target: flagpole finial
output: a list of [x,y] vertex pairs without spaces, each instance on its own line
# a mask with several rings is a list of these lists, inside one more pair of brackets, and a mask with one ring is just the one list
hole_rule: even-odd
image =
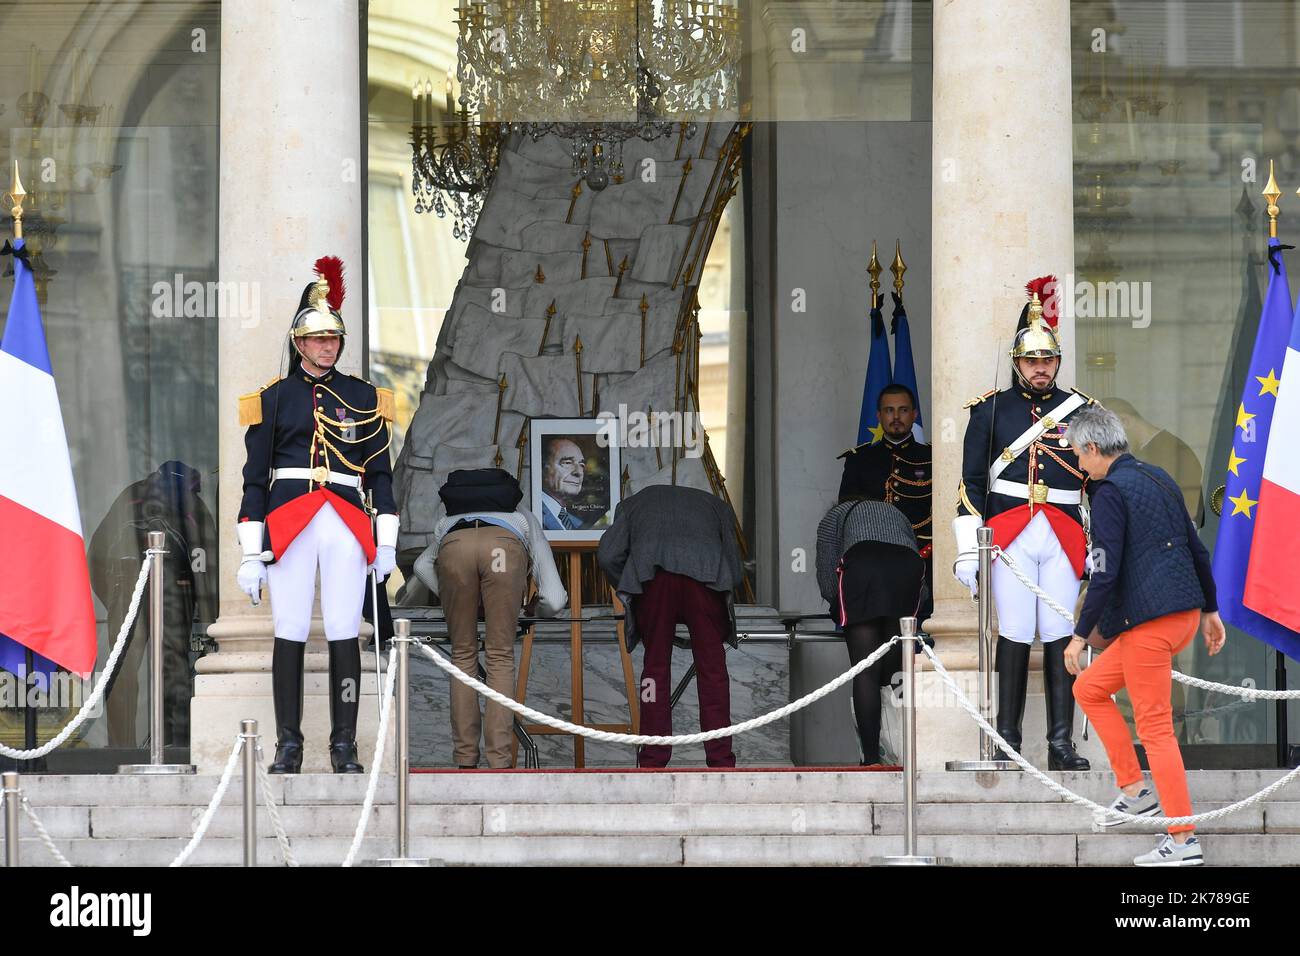
[[20,180],[18,161],[15,159],[12,186],[11,190],[5,194],[4,201],[10,208],[11,214],[14,220],[14,239],[23,239],[22,227],[23,209],[24,201],[27,194]]
[[896,239],[896,253],[890,269],[894,276],[894,280],[893,287],[901,302],[904,284],[903,275],[907,268],[901,256],[901,241]]
[[1262,193],[1268,202],[1267,211],[1269,218],[1269,236],[1274,239],[1278,237],[1277,228],[1277,219],[1280,212],[1278,200],[1282,194],[1276,182],[1274,175],[1274,161],[1270,159],[1270,173],[1268,181]]
[[878,308],[880,283],[879,277],[883,269],[877,257],[876,242],[873,238],[872,251],[867,270],[871,276],[870,286],[871,292],[871,309]]

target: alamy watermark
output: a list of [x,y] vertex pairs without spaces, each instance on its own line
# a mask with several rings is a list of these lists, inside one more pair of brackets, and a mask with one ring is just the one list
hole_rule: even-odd
[[152,296],[151,313],[154,318],[237,318],[241,329],[253,328],[260,323],[260,282],[225,282],[186,280],[182,273],[176,273],[171,280],[160,280],[154,283],[151,289]]
[[602,423],[596,437],[599,447],[614,445],[631,448],[682,448],[686,458],[700,458],[704,451],[704,427],[697,412],[670,411],[672,412],[629,410],[625,403],[620,403],[617,413],[602,410],[596,417]]

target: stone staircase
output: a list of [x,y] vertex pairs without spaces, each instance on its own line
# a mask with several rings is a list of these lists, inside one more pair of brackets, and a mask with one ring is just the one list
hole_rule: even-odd
[[[411,852],[446,865],[866,865],[875,857],[902,852],[902,784],[899,773],[780,768],[726,772],[439,771],[412,775]],[[919,774],[918,851],[950,857],[955,865],[1075,866],[1123,865],[1155,844],[1154,831],[1126,827],[1094,834],[1090,816],[1020,773],[962,774],[933,771]],[[33,775],[22,778],[24,791],[62,852],[77,866],[164,866],[182,849],[216,787],[216,778]],[[294,852],[302,865],[338,865],[346,855],[363,797],[367,778],[305,775],[272,780]],[[1266,801],[1202,829],[1209,865],[1300,865],[1300,788],[1287,787]],[[1281,770],[1194,771],[1189,774],[1195,811],[1224,805],[1262,789],[1281,775]],[[237,775],[191,865],[239,865],[242,861],[240,783]],[[395,779],[384,777],[358,862],[365,865],[395,852]],[[1056,774],[1067,787],[1101,802],[1113,797],[1109,773]],[[44,866],[53,862],[23,818],[21,864]],[[264,809],[259,811],[259,863],[283,864]]]

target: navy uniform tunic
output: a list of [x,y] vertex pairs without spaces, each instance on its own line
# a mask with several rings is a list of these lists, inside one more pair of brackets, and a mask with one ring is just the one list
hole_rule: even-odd
[[[1046,510],[1063,548],[1080,570],[1086,548],[1082,513],[1079,504],[1029,502],[1029,487],[1081,493],[1087,480],[1065,438],[1069,415],[1056,422],[1006,466],[998,478],[1027,490],[1019,497],[991,491],[988,486],[990,465],[1032,425],[1041,421],[1076,390],[1052,389],[1045,393],[1035,393],[1017,386],[999,391],[991,391],[967,403],[971,415],[964,439],[962,479],[959,489],[958,515],[975,514],[995,529],[995,542],[1004,548],[1022,530],[1035,510]],[[1088,404],[1094,401],[1079,391]]]
[[917,441],[910,434],[897,444],[886,438],[876,443],[860,445],[840,456],[845,460],[839,492],[841,501],[847,496],[861,496],[893,504],[908,517],[923,555],[928,557],[932,540],[932,450],[930,445]]
[[[331,369],[317,379],[296,364],[287,378],[275,380],[260,390],[260,419],[249,427],[245,437],[247,456],[239,521],[267,521],[268,549],[280,556],[292,539],[277,535],[277,512],[282,517],[294,502],[325,487],[334,505],[344,505],[341,517],[357,533],[372,560],[374,547],[363,502],[364,491],[371,490],[378,513],[397,514],[388,446],[391,434],[391,409],[381,414],[377,388],[362,379]],[[351,476],[362,475],[362,490],[337,483],[320,484],[307,479],[286,478],[271,482],[271,469],[317,467]],[[245,396],[241,406],[255,397]],[[259,419],[255,409],[250,418]]]

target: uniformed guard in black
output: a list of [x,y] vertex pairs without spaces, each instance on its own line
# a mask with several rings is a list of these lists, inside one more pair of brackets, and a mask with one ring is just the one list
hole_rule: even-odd
[[[269,570],[276,638],[271,664],[278,739],[272,773],[296,773],[301,769],[303,738],[301,728],[304,651],[318,569],[330,669],[330,761],[336,773],[361,773],[355,737],[361,679],[359,646],[356,635],[360,622],[367,562],[381,578],[394,568],[398,525],[389,455],[393,409],[392,393],[334,368],[344,343],[342,262],[326,256],[315,264],[319,279],[306,287],[290,330],[288,375],[240,399],[240,421],[249,427],[245,439],[247,454],[238,530],[245,557],[239,572],[240,587],[257,603]],[[375,512],[373,531],[362,494],[370,492]]]
[[[1056,278],[1046,275],[1025,287],[1031,301],[1023,308],[1011,354],[1014,383],[1008,389],[988,391],[966,403],[971,415],[964,438],[962,475],[954,524],[958,554],[953,573],[974,592],[977,562],[975,531],[981,524],[995,528],[995,544],[1007,549],[1037,512],[1044,512],[1050,521],[1049,560],[1061,564],[1063,554],[1076,569],[1071,580],[1060,582],[1064,590],[1052,597],[1072,610],[1077,599],[1079,574],[1085,566],[1087,543],[1083,490],[1086,479],[1065,437],[1069,412],[1093,400],[1076,389],[1060,389],[1055,382],[1062,352],[1055,332]],[[1039,599],[995,565],[993,596],[997,605],[1000,628],[995,659],[998,682],[998,733],[1019,751],[1033,627],[1024,635],[1010,628],[1009,621],[1034,618]],[[1064,650],[1071,632],[1067,622],[1051,621],[1051,626],[1064,628],[1065,638],[1041,632],[1050,770],[1087,770],[1090,763],[1076,752],[1072,740],[1073,680],[1064,667]],[[1049,582],[1037,577],[1038,567],[1022,568],[1051,594]]]

